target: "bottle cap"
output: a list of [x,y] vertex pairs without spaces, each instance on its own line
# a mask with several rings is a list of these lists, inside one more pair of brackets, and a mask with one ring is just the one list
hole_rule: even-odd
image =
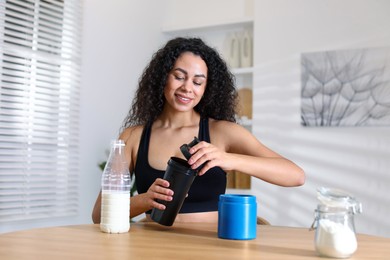
[[[200,142],[200,141],[197,137],[193,137],[195,138],[188,144],[183,144],[180,148],[181,151],[184,156],[188,161],[191,156],[192,156],[190,152],[189,153],[190,148],[194,146]],[[196,170],[197,171],[199,171],[204,165],[205,164],[201,164]]]
[[196,137],[194,137],[193,141],[192,141],[188,144],[183,144],[180,148],[180,149],[182,153],[188,161],[191,156],[191,153],[189,151],[190,148],[194,146],[200,142],[198,138]]

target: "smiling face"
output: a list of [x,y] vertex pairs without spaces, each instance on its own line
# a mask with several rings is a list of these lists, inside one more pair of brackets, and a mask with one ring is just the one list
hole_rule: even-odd
[[164,95],[167,103],[165,104],[179,111],[188,111],[194,108],[200,101],[206,89],[208,67],[202,58],[190,52],[185,52],[179,56],[168,76],[166,85],[164,91]]

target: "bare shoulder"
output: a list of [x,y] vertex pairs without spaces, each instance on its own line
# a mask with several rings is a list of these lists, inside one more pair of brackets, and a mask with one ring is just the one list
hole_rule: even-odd
[[225,135],[229,137],[235,136],[235,135],[239,134],[243,134],[249,131],[242,126],[234,122],[233,122],[222,120],[209,119],[209,124],[210,132],[213,133]]
[[209,120],[210,132],[210,139],[211,143],[228,152],[237,153],[256,156],[273,156],[278,155],[272,151],[261,143],[249,130],[242,126],[237,123],[220,120]]
[[210,138],[210,142],[214,144],[221,148],[222,148],[226,151],[237,150],[233,147],[238,147],[242,145],[246,140],[253,141],[254,137],[247,129],[237,123],[223,120],[219,120],[209,119]]
[[126,145],[126,146],[134,148],[134,147],[138,147],[142,133],[143,129],[143,126],[141,125],[137,125],[139,126],[134,126],[126,128],[120,135],[119,139],[123,139]]
[[139,145],[143,129],[143,126],[139,125],[140,126],[134,126],[126,128],[125,130],[120,134],[119,139],[125,140],[124,141],[126,145],[126,154],[128,161],[129,159],[130,165],[129,165],[131,172],[133,168],[134,169],[136,158],[137,158],[138,150]]

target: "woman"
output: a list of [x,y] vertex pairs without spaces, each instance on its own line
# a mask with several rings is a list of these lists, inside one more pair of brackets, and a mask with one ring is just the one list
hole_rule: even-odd
[[[120,139],[125,140],[126,146],[126,154],[131,172],[135,174],[138,195],[131,197],[131,218],[145,212],[148,220],[152,208],[165,209],[164,205],[157,202],[157,199],[171,202],[173,194],[168,182],[162,179],[169,159],[173,156],[184,158],[179,148],[182,144],[189,143],[195,135],[200,139],[200,143],[190,149],[192,155],[188,162],[193,169],[205,163],[192,185],[187,197],[175,221],[180,222],[218,222],[218,196],[226,192],[226,171],[233,170],[242,172],[272,184],[283,186],[296,186],[303,185],[305,178],[303,170],[292,162],[271,150],[258,141],[250,132],[235,122],[237,94],[234,84],[234,78],[217,52],[198,38],[177,38],[171,40],[154,54],[151,61],[144,71],[131,108],[124,122]],[[95,204],[92,216],[94,223],[100,223],[100,193]]]

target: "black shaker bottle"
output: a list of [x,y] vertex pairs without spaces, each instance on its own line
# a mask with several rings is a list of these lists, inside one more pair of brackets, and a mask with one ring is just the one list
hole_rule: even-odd
[[[203,165],[200,166],[196,169],[192,169],[186,160],[176,157],[171,157],[168,163],[163,179],[167,180],[170,184],[169,188],[173,190],[174,193],[172,201],[166,201],[156,200],[160,203],[166,206],[165,210],[162,210],[154,208],[151,213],[151,219],[158,223],[162,225],[168,226],[172,226],[177,215],[180,210],[190,188],[196,176],[198,171]],[[183,144],[180,149],[183,154],[188,160],[191,156],[189,149],[193,146],[200,142],[196,137],[191,143],[187,144]]]

